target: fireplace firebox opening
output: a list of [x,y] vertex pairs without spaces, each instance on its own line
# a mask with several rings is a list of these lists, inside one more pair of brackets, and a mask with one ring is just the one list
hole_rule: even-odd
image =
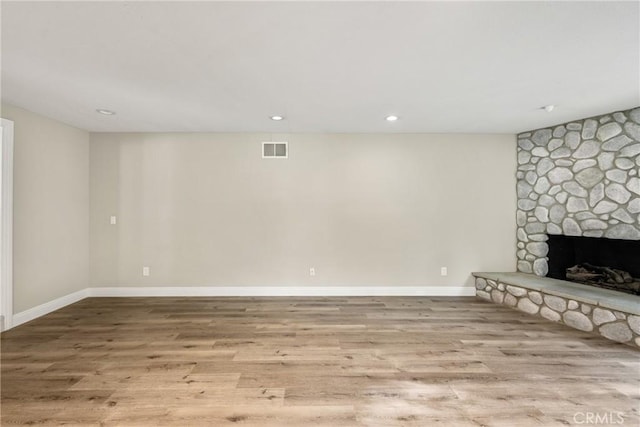
[[640,240],[627,240],[557,235],[548,235],[548,277],[576,282],[588,285],[600,287],[636,295],[640,295]]

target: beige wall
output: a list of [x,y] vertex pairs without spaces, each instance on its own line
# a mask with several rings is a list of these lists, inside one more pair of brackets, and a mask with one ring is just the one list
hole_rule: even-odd
[[13,106],[2,105],[1,117],[14,121],[14,290],[14,314],[87,287],[89,280],[89,133]]
[[[513,271],[515,267],[515,135],[346,135],[298,134],[274,136],[273,140],[289,140],[290,159],[261,159],[261,142],[273,136],[254,134],[91,134],[91,277],[93,286],[164,285],[258,286],[263,285],[294,286],[328,285],[433,286],[471,284],[471,271]],[[151,277],[142,277],[142,266],[151,267]],[[440,277],[440,266],[449,267],[449,277]],[[109,215],[118,215],[118,225],[109,225]],[[316,267],[316,277],[309,277],[309,267]]]

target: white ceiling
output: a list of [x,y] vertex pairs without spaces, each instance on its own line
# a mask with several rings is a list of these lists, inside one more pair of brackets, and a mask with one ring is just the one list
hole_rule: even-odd
[[[514,133],[640,105],[640,2],[114,2],[2,2],[2,100],[90,131],[338,132],[401,132]],[[96,114],[97,107],[115,110],[117,115],[109,117]],[[268,117],[277,113],[287,117],[283,122],[272,122]],[[383,120],[388,113],[401,116],[395,124]],[[557,109],[549,114],[539,107],[556,103]]]

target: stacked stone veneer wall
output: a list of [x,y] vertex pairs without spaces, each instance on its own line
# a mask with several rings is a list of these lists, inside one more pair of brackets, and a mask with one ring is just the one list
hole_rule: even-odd
[[582,331],[598,333],[608,339],[637,347],[640,347],[640,316],[596,306],[560,296],[547,294],[543,291],[536,291],[517,286],[477,277],[475,281],[477,296],[488,301],[509,306],[529,314],[537,315],[552,321],[561,323]]
[[518,135],[517,206],[517,267],[518,271],[543,276],[547,274],[547,233],[574,236],[601,237],[636,240],[640,239],[640,108],[636,108],[525,133]]

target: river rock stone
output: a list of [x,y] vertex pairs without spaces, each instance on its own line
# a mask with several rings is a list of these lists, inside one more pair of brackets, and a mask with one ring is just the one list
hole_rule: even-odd
[[587,316],[580,312],[574,311],[567,311],[562,316],[563,320],[567,325],[579,330],[589,332],[593,330],[593,326],[591,322]]
[[611,214],[611,218],[612,217],[622,222],[629,224],[633,224],[636,220],[636,218],[634,218],[622,208],[620,208]]
[[593,138],[595,136],[597,128],[598,128],[598,122],[592,119],[588,119],[584,121],[582,132],[582,139],[588,140]]
[[545,276],[548,272],[548,264],[546,260],[546,259],[541,258],[534,260],[533,267],[533,273],[539,276]]
[[543,157],[547,157],[549,154],[548,150],[546,148],[542,147],[535,147],[531,152],[532,155],[534,156]]
[[519,180],[516,186],[517,194],[519,198],[526,198],[533,189],[533,187],[525,181]]
[[532,301],[525,297],[520,299],[517,305],[517,308],[522,311],[531,314],[536,314],[539,310],[539,306],[532,302]]
[[582,186],[586,188],[591,188],[594,186],[604,178],[604,174],[599,168],[591,167],[583,170],[576,174],[575,178],[578,183]]
[[594,159],[583,159],[577,161],[572,168],[575,173],[593,166],[597,165],[597,161]]
[[547,194],[542,194],[544,195],[541,195],[537,203],[541,206],[547,207],[547,208],[551,206],[555,203],[555,199]]
[[517,271],[525,273],[532,273],[532,264],[527,261],[520,260],[517,264]]
[[581,222],[581,228],[586,231],[587,230],[604,230],[608,228],[608,224],[606,222],[596,219],[588,219]]
[[562,138],[566,133],[566,129],[564,125],[562,125],[555,127],[553,130],[552,136],[556,138]]
[[506,291],[511,294],[517,297],[521,297],[527,294],[527,292],[525,289],[509,285],[506,286]]
[[559,184],[572,178],[573,178],[573,173],[569,169],[562,167],[557,167],[548,172],[547,176],[550,182],[554,184]]
[[576,213],[574,216],[574,218],[580,221],[582,220],[589,219],[597,218],[597,216],[591,212],[587,211],[581,211],[583,212]]
[[634,166],[634,162],[627,158],[616,158],[614,161],[616,167],[623,170],[628,170],[633,168]]
[[561,318],[560,314],[554,311],[547,307],[542,307],[540,310],[540,315],[545,318],[552,321],[556,322],[560,320]]
[[633,334],[625,322],[617,322],[615,323],[611,323],[601,326],[599,329],[600,334],[609,339],[615,341],[624,343],[629,341],[633,338]]
[[518,141],[518,147],[523,150],[527,150],[527,151],[531,150],[534,146],[533,142],[530,139],[526,138],[519,138]]
[[533,189],[539,194],[545,194],[549,189],[551,185],[550,185],[549,181],[546,177],[542,177],[537,180],[537,181]]
[[542,231],[542,233],[538,234],[532,234],[528,236],[530,240],[540,242],[545,242],[548,240],[548,236],[547,235],[543,233],[545,228],[546,228],[544,224],[540,224],[543,226]]
[[565,218],[562,223],[562,228],[565,235],[570,236],[580,236],[582,232],[577,222],[571,218]]
[[525,174],[525,180],[528,184],[533,185],[535,184],[538,177],[536,173],[532,171],[530,171]]
[[[565,147],[560,147],[551,152],[550,157],[553,159],[559,159],[566,158],[571,156],[571,151],[569,148]],[[573,164],[570,160],[565,163],[560,160],[556,163],[560,166],[569,166]]]
[[605,175],[609,180],[619,183],[623,184],[626,183],[627,179],[627,172],[622,170],[617,169],[613,169],[608,171],[607,171]]
[[597,141],[592,140],[588,140],[581,143],[579,147],[573,152],[573,157],[577,159],[581,159],[590,158],[595,156],[599,153],[600,145]]
[[566,310],[567,306],[566,301],[562,298],[555,296],[550,295],[546,295],[545,294],[544,299],[545,304],[554,310],[559,312],[563,312]]
[[546,207],[539,206],[535,208],[534,214],[538,220],[544,223],[548,222],[549,218],[549,211]]
[[541,129],[534,132],[531,139],[532,139],[533,143],[538,146],[546,146],[552,136],[552,132],[551,129]]
[[609,310],[604,309],[596,307],[593,312],[592,318],[595,325],[601,325],[605,323],[611,322],[616,320],[615,315]]
[[637,144],[629,145],[621,149],[618,156],[625,157],[632,157],[637,156],[640,152],[640,143]]
[[613,167],[614,157],[614,153],[608,152],[604,152],[599,155],[597,159],[598,163],[598,167],[603,171],[605,171],[612,168]]
[[518,201],[518,208],[522,209],[524,211],[528,211],[532,210],[536,207],[536,203],[532,200],[525,199],[521,199],[519,200]]
[[597,131],[596,136],[600,141],[605,141],[623,132],[621,127],[618,123],[613,122],[600,126]]
[[640,230],[631,225],[627,224],[617,224],[605,231],[605,237],[615,239],[640,240]]
[[605,151],[617,152],[623,147],[634,141],[625,135],[620,135],[608,141],[607,141],[602,144],[602,149]]
[[635,122],[635,123],[640,124],[640,107],[639,107],[629,111],[628,116],[629,118]]
[[570,310],[574,310],[578,308],[578,304],[577,302],[573,300],[569,300],[568,305],[568,309]]
[[588,205],[586,199],[572,196],[568,198],[567,205],[567,211],[576,213],[574,212],[584,211],[588,209]]
[[526,232],[530,235],[538,233],[543,233],[545,229],[545,225],[539,222],[531,222],[524,226],[526,227],[525,228]]
[[609,184],[605,189],[605,195],[610,199],[618,203],[623,204],[627,203],[631,197],[631,193],[623,186],[617,183]]
[[640,125],[636,124],[632,122],[629,122],[624,125],[624,128],[627,134],[636,141],[640,141]]
[[593,211],[596,214],[600,214],[609,213],[615,211],[618,207],[618,205],[612,202],[603,200],[596,205]]
[[620,123],[625,123],[627,120],[626,116],[621,112],[617,112],[613,114],[614,121],[615,120]]
[[504,298],[504,303],[509,306],[513,307],[516,306],[518,301],[516,297],[508,293],[507,293]]
[[540,242],[531,242],[533,243],[528,243],[526,246],[527,251],[532,254],[539,257],[546,256],[548,251],[548,246],[546,243]]
[[552,223],[548,223],[547,226],[547,233],[550,234],[562,234],[562,228],[561,228],[557,225]]
[[520,210],[519,209],[516,213],[516,222],[518,226],[523,226],[526,224],[527,218],[527,214],[524,212]]
[[492,301],[498,304],[502,304],[502,303],[504,299],[504,293],[496,289],[495,289],[491,291],[491,297]]
[[631,201],[627,206],[627,210],[631,213],[636,214],[636,213],[640,213],[640,198],[636,198]]
[[569,130],[573,131],[577,131],[581,130],[582,126],[581,123],[573,122],[566,124],[566,128]]
[[529,299],[533,302],[538,305],[542,304],[543,299],[542,298],[542,294],[536,291],[529,291],[528,294]]
[[581,140],[579,132],[573,131],[572,132],[568,132],[565,136],[565,143],[568,147],[572,149],[576,149],[579,144]]
[[527,151],[523,151],[523,150],[518,152],[518,163],[521,164],[525,164],[529,162],[531,158],[531,154]]
[[568,193],[564,192],[561,192],[557,194],[555,198],[559,203],[564,204],[566,203],[568,197]]
[[560,204],[556,204],[551,207],[551,208],[549,212],[549,217],[552,222],[558,224],[560,224],[565,217],[567,212],[564,206]]

